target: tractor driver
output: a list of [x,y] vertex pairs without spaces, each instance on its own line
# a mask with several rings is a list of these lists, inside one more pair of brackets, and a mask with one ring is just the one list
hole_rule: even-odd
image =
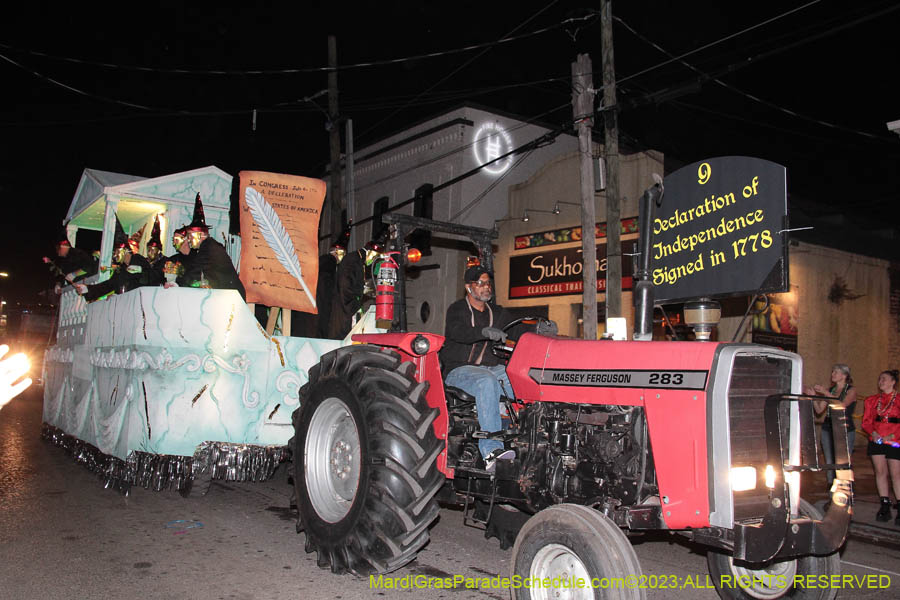
[[[491,275],[484,266],[476,265],[465,270],[464,281],[466,296],[450,305],[446,313],[445,332],[446,339],[440,354],[446,385],[456,387],[475,397],[479,426],[483,431],[494,432],[501,430],[500,399],[504,391],[512,398],[511,386],[504,366],[491,350],[491,340],[487,339],[482,332],[484,327],[502,328],[514,319],[503,307],[491,302],[493,296]],[[494,471],[496,460],[511,460],[515,458],[514,450],[505,450],[502,441],[480,438],[478,445],[488,471]]]

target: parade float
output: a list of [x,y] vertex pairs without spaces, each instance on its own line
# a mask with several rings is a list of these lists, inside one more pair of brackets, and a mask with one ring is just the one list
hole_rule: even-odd
[[[351,342],[344,340],[315,339],[278,335],[264,330],[237,291],[181,287],[143,287],[89,304],[69,285],[60,292],[58,333],[45,355],[44,380],[43,436],[68,450],[76,460],[98,473],[105,485],[127,493],[133,484],[156,490],[204,491],[209,480],[254,481],[269,478],[283,458],[292,433],[291,414],[298,405],[298,390],[307,380],[307,371],[324,353]],[[108,277],[116,218],[129,235],[160,219],[165,256],[173,255],[171,230],[189,222],[197,194],[202,197],[210,237],[222,243],[238,267],[242,237],[229,235],[229,214],[232,177],[214,166],[151,179],[85,169],[65,221],[69,241],[77,246],[79,229],[102,231],[99,273],[86,280],[88,284]],[[294,290],[314,305],[306,280],[315,286],[315,267],[301,275],[301,262],[318,259],[315,238],[325,183],[299,178],[322,185],[312,192],[260,203],[280,226],[279,207],[299,215],[313,232],[313,245],[285,257],[283,248],[275,248],[276,260],[253,264],[254,275],[240,274],[252,302],[253,278],[264,280],[269,294],[284,296],[273,282],[286,272],[304,284]],[[243,243],[271,247],[270,225],[264,223],[244,232]],[[277,232],[285,243],[296,237],[292,221],[283,219],[288,229]],[[371,319],[363,319],[350,334],[364,330]],[[257,260],[263,252],[253,251]]]

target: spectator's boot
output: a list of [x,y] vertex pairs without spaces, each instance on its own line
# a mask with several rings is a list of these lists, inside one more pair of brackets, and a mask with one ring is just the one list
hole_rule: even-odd
[[894,521],[895,526],[900,527],[900,501],[899,501],[895,503],[894,507],[897,511],[897,514]]
[[879,510],[876,515],[876,520],[880,522],[886,522],[890,520],[891,516],[891,505],[889,497],[880,497],[880,506]]

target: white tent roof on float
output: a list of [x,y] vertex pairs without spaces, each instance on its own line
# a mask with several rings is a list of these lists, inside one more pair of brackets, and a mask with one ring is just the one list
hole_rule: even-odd
[[119,202],[117,215],[127,233],[136,222],[142,224],[154,214],[180,209],[188,214],[192,214],[195,196],[200,194],[207,217],[214,215],[218,225],[222,227],[222,216],[214,213],[224,212],[226,233],[233,177],[213,165],[192,170],[151,178],[86,168],[83,173],[64,223],[80,228],[103,230],[106,199],[115,198]]
[[[169,233],[173,228],[188,224],[192,220],[195,198],[199,192],[202,201],[206,222],[214,239],[222,238],[233,261],[237,262],[239,254],[239,239],[229,235],[229,214],[233,177],[213,165],[192,170],[151,178],[86,168],[83,173],[65,219],[70,241],[75,243],[77,230],[82,228],[103,232],[100,253],[101,266],[110,265],[115,225],[111,212],[107,220],[107,206],[114,208],[116,217],[127,234],[132,234],[150,224],[157,215],[161,215],[163,226],[162,236],[163,250],[166,255],[173,253]],[[149,235],[141,242],[143,248]]]

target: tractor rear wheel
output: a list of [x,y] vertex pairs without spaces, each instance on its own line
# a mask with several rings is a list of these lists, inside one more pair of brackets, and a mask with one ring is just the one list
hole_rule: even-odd
[[[834,586],[808,587],[794,585],[794,578],[798,576],[805,578],[830,577],[841,573],[839,552],[824,556],[810,556],[758,565],[743,563],[735,563],[731,555],[710,550],[707,554],[708,568],[714,584],[721,598],[729,600],[773,600],[783,598],[792,598],[800,600],[833,600],[837,593],[838,588]],[[817,520],[823,519],[822,512],[801,498],[798,508],[801,515]]]
[[637,600],[646,598],[639,561],[626,535],[609,518],[589,507],[572,504],[558,504],[541,511],[527,521],[516,539],[512,554],[514,591],[513,598],[517,600],[550,600],[563,596],[579,600],[598,599]]
[[412,560],[429,539],[428,528],[439,512],[434,496],[444,482],[435,462],[443,447],[431,428],[439,410],[428,407],[425,398],[426,384],[413,380],[414,364],[402,361],[396,352],[366,345],[343,347],[323,356],[319,364],[310,370],[308,383],[300,390],[300,406],[293,416],[294,429],[293,448],[294,479],[299,517],[298,527],[306,532],[306,552],[318,552],[318,565],[338,573],[350,572],[359,575],[391,572]]

